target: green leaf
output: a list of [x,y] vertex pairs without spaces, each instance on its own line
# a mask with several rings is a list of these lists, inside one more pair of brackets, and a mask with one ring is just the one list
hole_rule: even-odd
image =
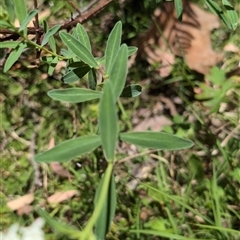
[[107,43],[105,53],[105,70],[106,74],[109,74],[110,72],[115,59],[120,47],[122,31],[122,24],[119,20],[115,25],[110,34]]
[[128,58],[127,45],[125,44],[123,44],[118,52],[117,57],[116,55],[115,61],[112,67],[111,71],[109,75],[109,80],[107,80],[111,82],[111,85],[113,90],[114,102],[118,99],[121,94],[123,89],[125,85],[128,68],[127,64],[128,62]]
[[[107,193],[105,202],[100,215],[95,225],[95,233],[97,237],[97,239],[105,239],[105,237],[108,232],[115,213],[116,205],[116,187],[115,183],[114,174],[111,175],[111,179],[109,182],[108,191]],[[101,180],[98,188],[96,192],[95,200],[94,201],[94,205],[97,206],[99,201],[100,196],[102,193],[103,184],[105,175],[104,175]]]
[[170,150],[177,150],[182,149],[189,148],[194,145],[191,141],[180,138],[174,135],[162,132],[153,132],[148,131],[144,132],[136,132],[124,133],[120,133],[120,139],[127,142],[144,147],[153,149]]
[[80,236],[81,234],[81,232],[77,230],[77,229],[73,227],[56,220],[53,218],[47,213],[41,209],[38,209],[37,211],[40,216],[46,221],[48,225],[56,231],[62,234],[68,235],[68,237],[70,237],[75,238]]
[[223,11],[215,1],[211,0],[205,0],[206,3],[210,10],[211,11],[214,13],[219,16],[226,25],[227,27],[231,29],[231,24],[225,15]]
[[43,46],[48,43],[50,37],[54,35],[59,30],[61,26],[60,25],[56,25],[50,29],[46,32],[42,41],[41,46]]
[[90,41],[88,35],[86,31],[82,25],[78,23],[76,27],[76,31],[78,40],[87,48],[89,52],[93,51],[91,50],[91,46]]
[[76,103],[88,101],[100,98],[102,93],[88,89],[80,88],[70,88],[68,89],[58,89],[49,91],[48,94],[51,98],[56,100],[68,102]]
[[183,9],[182,0],[174,0],[174,3],[177,15],[177,18],[181,20],[182,19],[182,15]]
[[138,48],[134,46],[128,46],[128,57],[132,55],[137,52]]
[[31,11],[22,22],[20,28],[19,27],[19,32],[24,30],[27,26],[28,24],[31,20],[38,12],[38,11],[39,10],[35,9]]
[[6,72],[12,67],[15,62],[16,62],[23,51],[27,46],[27,44],[23,42],[21,42],[10,54],[5,63],[3,71]]
[[[136,52],[137,52],[138,48],[134,46],[128,46],[128,57],[132,55]],[[101,64],[105,64],[105,56],[104,56],[98,60],[98,63]]]
[[217,67],[213,67],[212,69],[211,67],[210,74],[207,75],[207,79],[213,83],[213,84],[218,85],[224,85],[224,84],[226,81],[225,70],[221,69]]
[[35,156],[35,161],[38,162],[48,162],[46,163],[55,162],[65,162],[82,155],[92,151],[96,149],[101,143],[100,137],[96,135],[92,136],[86,136],[80,137],[62,142],[62,143],[49,150],[39,154]]
[[69,49],[81,60],[87,64],[91,67],[98,69],[98,64],[92,55],[86,47],[80,42],[75,38],[69,34],[63,31],[61,31],[60,34],[60,36],[62,40]]
[[12,1],[10,0],[4,0],[4,1],[8,15],[11,22],[14,22],[15,17],[14,10],[14,6]]
[[95,69],[91,69],[88,74],[88,85],[90,89],[95,90],[96,90],[97,82],[96,72]]
[[120,96],[121,97],[128,98],[132,97],[136,97],[140,95],[142,90],[142,87],[140,85],[136,85],[134,84],[129,86],[128,86],[124,88]]
[[190,171],[191,173],[194,177],[194,178],[198,180],[199,182],[203,180],[204,176],[204,169],[202,164],[202,160],[196,155],[191,155],[188,162]]
[[56,66],[58,62],[58,57],[54,57],[49,66],[48,70],[48,74],[51,75],[52,75]]
[[20,25],[26,17],[27,16],[27,12],[26,1],[24,0],[13,0],[13,4],[15,8],[15,11],[18,21],[19,19]]
[[157,236],[168,239],[181,240],[202,240],[204,239],[195,238],[191,237],[191,238],[176,234],[171,233],[166,231],[160,231],[144,229],[139,229],[137,230],[129,230],[130,233],[143,234],[147,234],[145,235],[151,236],[149,235]]
[[0,47],[1,48],[15,48],[22,42],[18,41],[4,41],[6,42],[1,42]]
[[222,0],[222,2],[227,11],[227,17],[229,18],[231,26],[231,27],[234,31],[237,27],[238,25],[238,15],[236,11],[235,12],[234,8],[228,0]]
[[12,25],[7,21],[9,20],[5,21],[7,20],[0,20],[0,24],[1,28],[8,28],[10,31],[12,29]]
[[103,94],[100,102],[99,111],[99,127],[102,144],[107,161],[110,162],[114,161],[115,152],[115,148],[117,143],[119,130],[118,127],[118,115],[117,117],[115,102],[113,96],[111,82],[107,81],[104,86]]
[[79,67],[74,69],[67,73],[63,76],[63,81],[66,83],[72,83],[77,81],[83,77],[90,71],[90,67],[87,65],[83,65]]

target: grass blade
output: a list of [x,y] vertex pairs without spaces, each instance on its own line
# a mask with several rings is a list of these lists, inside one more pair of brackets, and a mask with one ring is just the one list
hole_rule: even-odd
[[61,222],[56,220],[50,216],[44,211],[40,209],[37,210],[37,211],[39,215],[43,218],[44,218],[48,225],[58,232],[62,234],[69,235],[67,236],[75,237],[75,238],[80,236],[81,234],[81,232],[77,230],[77,229],[70,226]]

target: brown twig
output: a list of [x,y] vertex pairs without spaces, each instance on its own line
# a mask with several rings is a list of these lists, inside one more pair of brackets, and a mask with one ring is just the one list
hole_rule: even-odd
[[81,8],[81,13],[83,13],[89,10],[92,6],[98,2],[98,0],[94,0],[92,1],[86,6],[82,9]]
[[[109,4],[114,0],[100,0],[97,5],[85,13],[81,15],[79,15],[74,19],[66,23],[62,24],[62,25],[59,30],[66,29],[70,29],[77,25],[77,23],[83,23],[85,22],[100,12]],[[10,34],[11,38],[17,38],[15,37],[20,35],[19,34],[14,32],[14,31],[6,29],[1,29],[0,27],[0,34]],[[35,35],[36,33],[36,27],[28,27],[27,30],[27,34],[30,35]],[[44,30],[43,28],[39,26],[38,31],[38,32],[41,36],[44,32]],[[5,38],[0,38],[0,42],[4,41]],[[8,35],[8,39],[10,39],[9,37]]]
[[38,162],[37,164],[34,160],[35,154],[35,142],[36,134],[35,131],[32,135],[30,147],[30,161],[33,167],[34,173],[34,181],[32,186],[30,192],[34,192],[36,188],[37,187],[42,186],[42,182],[40,178],[40,174],[39,167]]
[[[39,32],[40,24],[39,26],[39,21],[38,12],[35,17],[34,25],[36,29],[36,43],[40,45],[41,43],[41,39],[40,41],[41,35]],[[41,54],[41,50],[38,50],[37,48],[36,56],[37,60],[39,58]],[[38,9],[38,5],[37,0],[34,0],[34,8],[37,9]]]
[[79,14],[80,16],[82,14],[80,10],[79,10],[77,6],[75,6],[75,5],[71,0],[67,0],[67,1],[69,4],[69,5],[73,7],[74,10],[75,8],[75,12],[76,10]]

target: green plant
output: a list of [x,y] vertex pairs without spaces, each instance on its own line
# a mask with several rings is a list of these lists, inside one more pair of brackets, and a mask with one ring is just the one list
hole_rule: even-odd
[[[227,96],[228,90],[236,88],[240,86],[236,79],[234,79],[234,77],[227,79],[226,80],[225,71],[220,69],[216,67],[215,67],[211,69],[211,73],[207,76],[207,80],[208,79],[212,85],[212,86],[206,83],[200,83],[199,85],[200,89],[201,87],[202,93],[198,94],[196,94],[196,99],[204,101],[204,105],[211,108],[211,112],[218,112],[221,104],[229,102],[229,100]],[[239,96],[236,97],[239,98]]]
[[[104,57],[100,59],[96,59],[90,52],[90,43],[86,32],[82,26],[78,25],[71,35],[63,31],[60,33],[60,37],[68,48],[65,57],[68,57],[68,61],[67,74],[62,79],[70,79],[65,77],[67,75],[72,74],[71,82],[77,80],[88,71],[88,81],[89,85],[93,89],[77,88],[71,88],[56,90],[51,90],[48,94],[51,98],[62,101],[77,103],[96,99],[100,99],[99,107],[98,128],[100,133],[92,136],[84,136],[63,142],[52,149],[36,156],[35,159],[38,162],[49,162],[57,160],[61,162],[70,160],[76,157],[87,153],[101,146],[103,150],[108,166],[96,192],[95,199],[95,209],[93,214],[85,228],[80,232],[70,231],[69,234],[80,239],[90,239],[94,225],[97,239],[104,239],[114,215],[116,202],[116,195],[113,171],[114,164],[117,160],[115,156],[115,149],[119,141],[125,141],[129,143],[153,149],[172,150],[187,148],[192,146],[191,142],[166,133],[150,132],[135,132],[119,133],[118,118],[115,105],[119,100],[120,96],[124,97],[135,96],[139,94],[140,87],[135,85],[124,88],[126,82],[127,70],[127,62],[128,56],[136,50],[132,47],[127,47],[124,43],[122,46],[120,42],[121,36],[121,22],[118,22],[113,29],[109,36]],[[97,83],[97,79],[91,77],[96,75],[96,71],[100,72],[103,82]],[[84,65],[84,73],[75,71],[81,69]],[[59,230],[64,234],[64,229]],[[55,227],[58,228],[55,224],[51,224]],[[53,223],[49,220],[49,224]]]

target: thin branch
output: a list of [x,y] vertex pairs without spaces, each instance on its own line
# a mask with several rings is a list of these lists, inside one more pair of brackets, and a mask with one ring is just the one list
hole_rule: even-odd
[[70,4],[69,5],[73,7],[73,9],[76,9],[74,10],[80,14],[78,15],[82,14],[80,10],[78,8],[72,1],[73,0],[68,0],[66,1]]
[[37,187],[42,186],[42,182],[40,178],[40,174],[39,167],[38,162],[37,164],[34,160],[35,154],[35,142],[36,134],[37,133],[33,132],[31,140],[30,149],[30,161],[33,167],[34,173],[34,179],[33,184],[31,188],[30,192],[34,192],[36,188]]
[[[39,32],[40,24],[39,26],[39,21],[38,12],[35,17],[34,25],[36,29],[36,43],[40,45],[41,43],[41,39],[40,41],[41,35]],[[37,49],[36,56],[37,60],[40,56],[41,52],[41,50]],[[38,9],[38,5],[37,0],[34,0],[34,8],[37,9]]]
[[[96,6],[91,9],[87,12],[81,15],[79,15],[74,19],[62,25],[59,30],[66,29],[70,29],[76,26],[78,22],[79,23],[83,23],[87,21],[94,16],[100,12],[109,4],[114,0],[100,0]],[[0,34],[11,34],[11,38],[17,38],[15,37],[20,35],[19,34],[11,30],[5,29],[1,29],[0,27]],[[27,30],[27,34],[30,35],[35,35],[36,33],[36,27],[28,27]],[[38,32],[41,36],[44,32],[44,30],[43,28],[39,26],[38,31]],[[0,38],[0,42],[4,41],[5,40],[6,42],[5,38]],[[18,28],[15,29],[18,30]],[[8,38],[9,40],[9,35]]]
[[81,13],[83,13],[89,10],[92,6],[98,2],[98,0],[95,0],[91,1],[88,5],[81,9]]

